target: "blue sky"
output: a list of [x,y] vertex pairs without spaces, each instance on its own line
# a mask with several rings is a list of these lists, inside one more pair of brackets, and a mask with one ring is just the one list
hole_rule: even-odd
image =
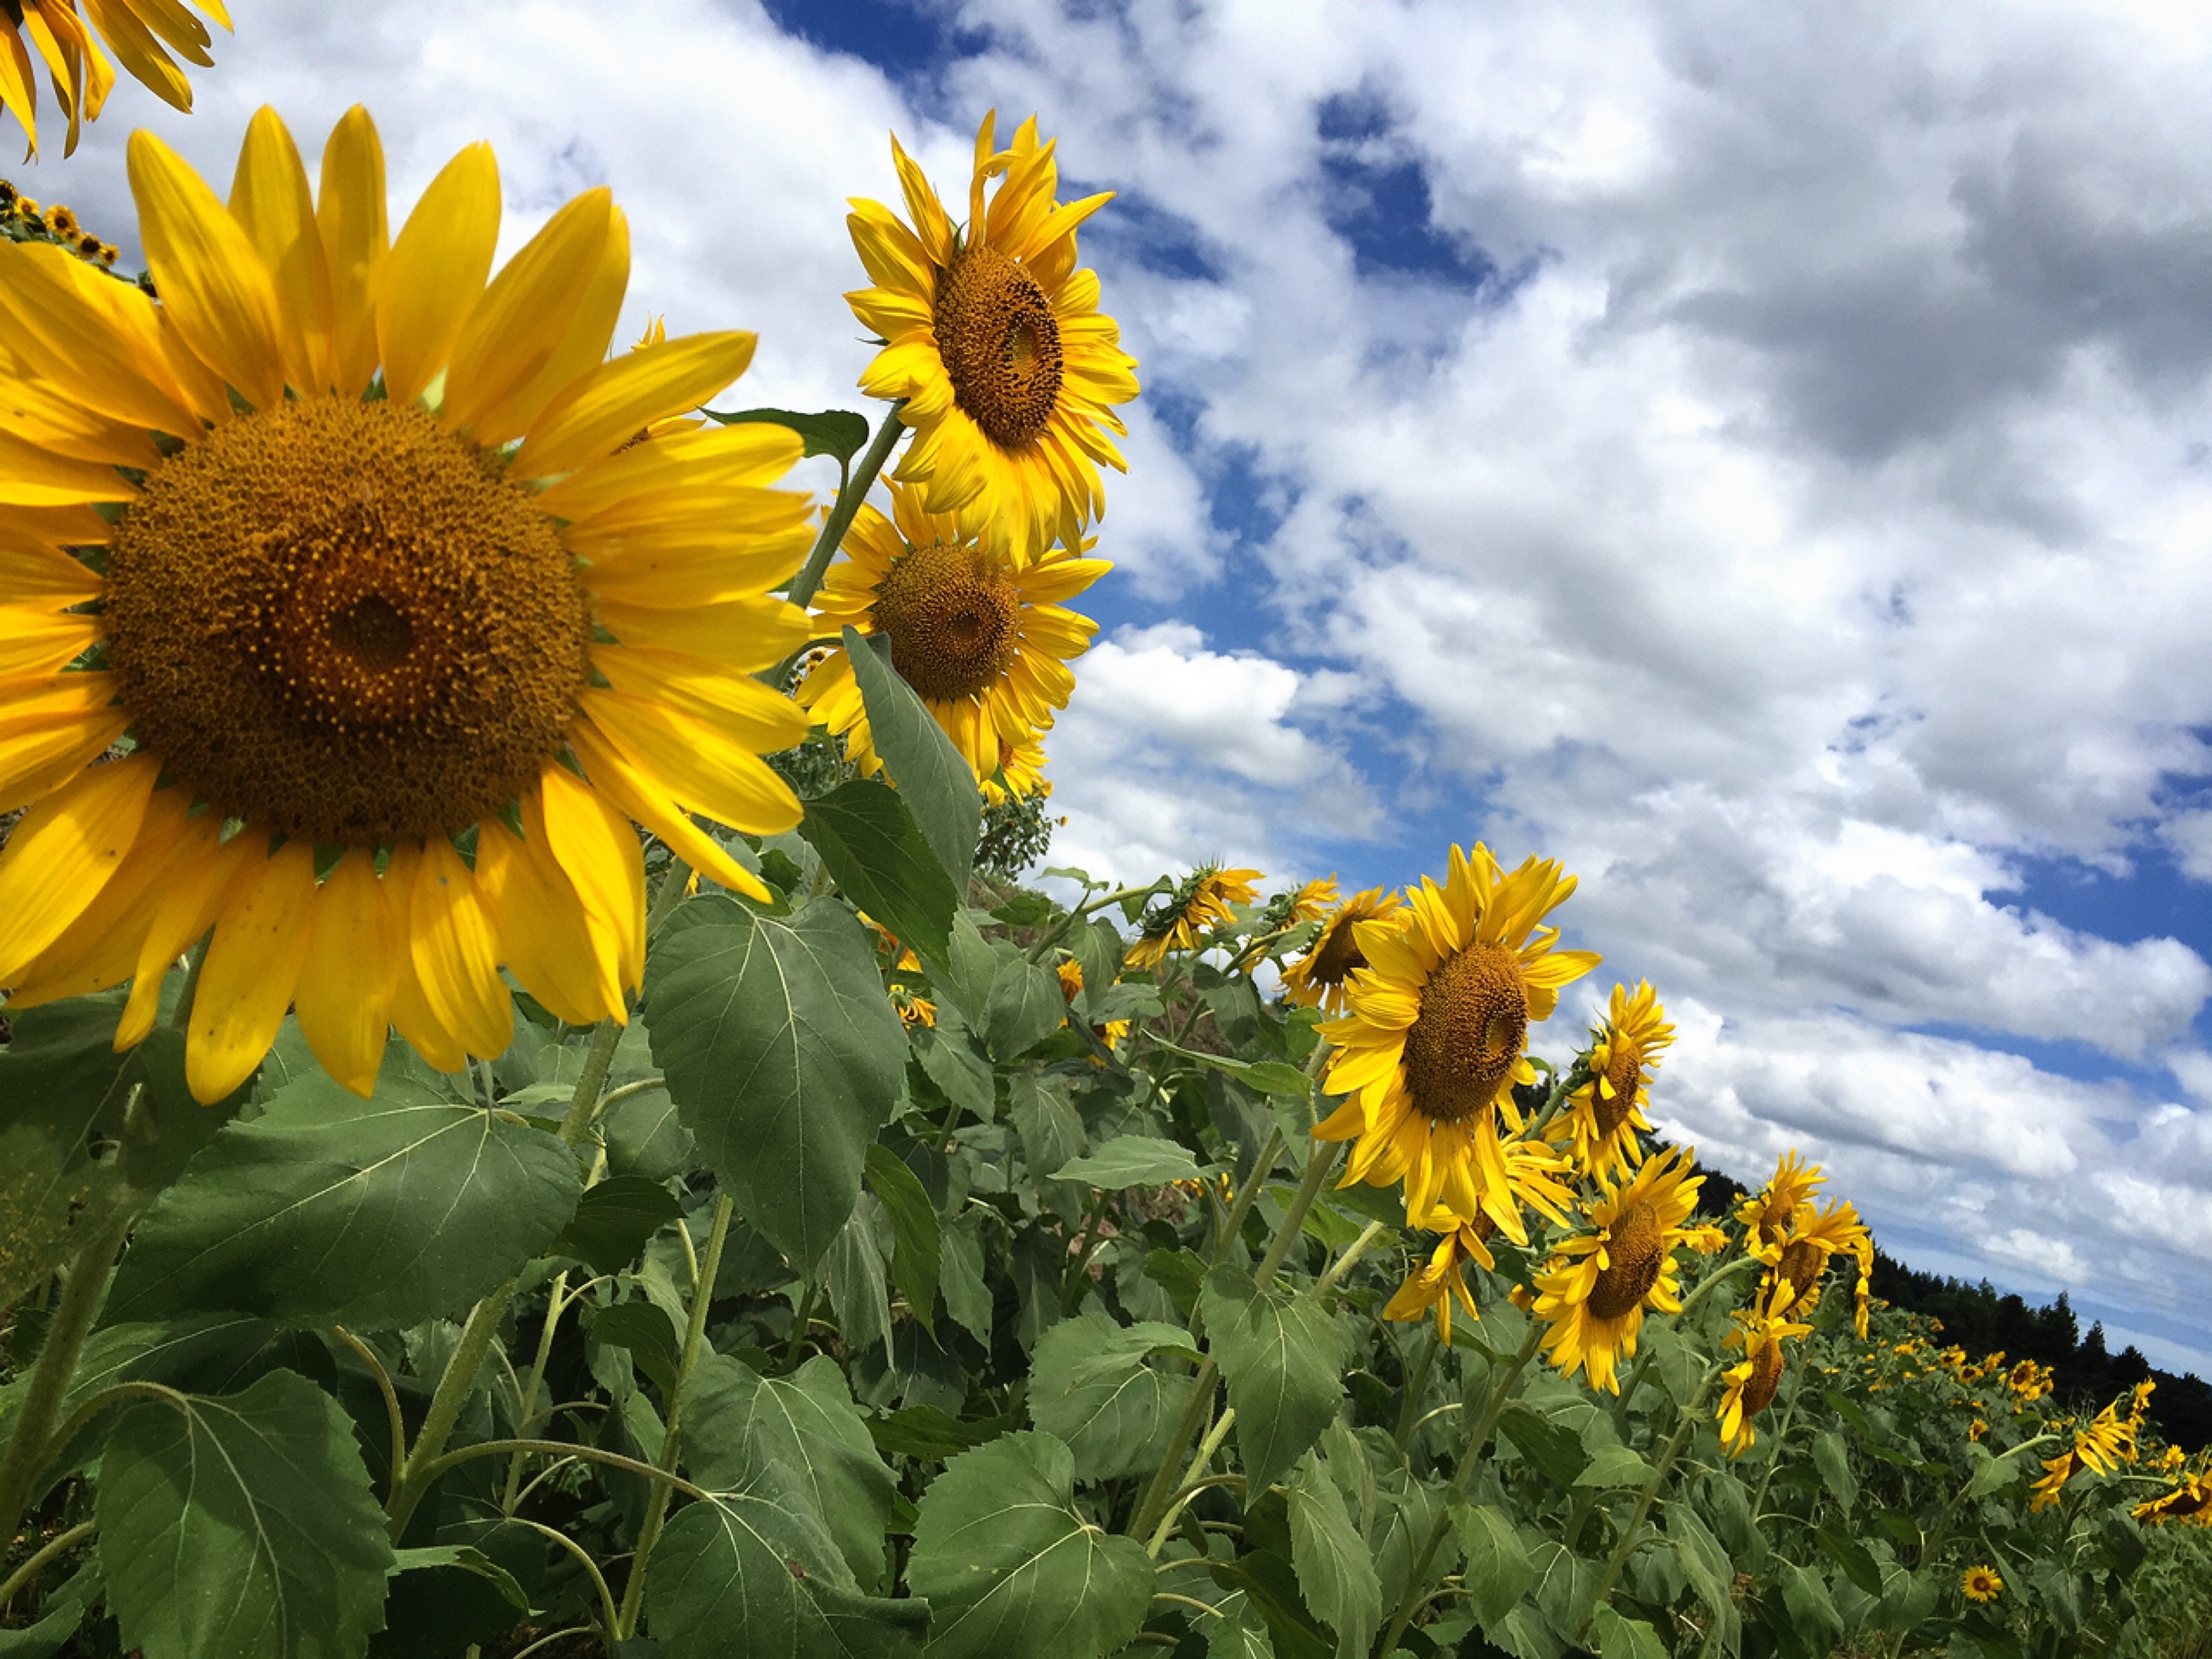
[[1439,868],[1453,839],[1561,858],[1583,882],[1561,918],[1608,961],[1540,1046],[1559,1053],[1615,976],[1654,978],[1680,1027],[1654,1105],[1711,1162],[1755,1181],[1791,1145],[1818,1157],[1906,1260],[2073,1303],[2163,1362],[2212,1372],[2212,39],[2202,17],[2150,5],[1870,3],[1843,12],[1626,0],[1595,6],[980,0],[668,0],[645,13],[568,0],[320,8],[233,0],[237,26],[187,120],[126,86],[75,159],[41,163],[34,189],[128,243],[120,146],[130,124],[152,124],[220,181],[254,106],[276,102],[309,152],[347,103],[371,103],[405,204],[463,142],[490,137],[502,159],[510,248],[574,190],[612,185],[636,232],[632,321],[761,330],[745,402],[848,407],[868,352],[839,295],[861,280],[841,224],[845,197],[896,198],[885,133],[894,128],[956,200],[978,116],[1040,114],[1069,189],[1119,191],[1084,240],[1145,381],[1098,548],[1119,567],[1091,597],[1103,629],[1051,743],[1063,860],[1135,878],[1207,858],[1391,886]]

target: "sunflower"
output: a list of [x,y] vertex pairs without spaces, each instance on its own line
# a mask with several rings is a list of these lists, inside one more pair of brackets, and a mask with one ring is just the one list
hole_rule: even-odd
[[1716,1414],[1722,1442],[1732,1457],[1741,1455],[1756,1442],[1752,1420],[1773,1403],[1785,1369],[1784,1340],[1811,1334],[1812,1325],[1790,1321],[1785,1315],[1755,1312],[1737,1314],[1738,1327],[1729,1334],[1729,1344],[1743,1347],[1745,1358],[1722,1374],[1727,1389]]
[[1641,981],[1633,993],[1618,982],[1612,992],[1606,1022],[1593,1029],[1588,1080],[1571,1095],[1568,1106],[1550,1130],[1550,1138],[1570,1145],[1575,1167],[1591,1176],[1616,1179],[1625,1176],[1644,1157],[1638,1132],[1653,1129],[1641,1110],[1645,1093],[1647,1068],[1657,1066],[1658,1053],[1671,1044],[1674,1034],[1651,984]]
[[1818,1304],[1822,1281],[1833,1256],[1847,1253],[1860,1262],[1862,1285],[1871,1267],[1871,1239],[1849,1201],[1838,1200],[1816,1211],[1808,1202],[1793,1206],[1787,1223],[1778,1230],[1763,1227],[1755,1230],[1759,1241],[1749,1252],[1768,1265],[1759,1293],[1759,1300],[1780,1312],[1795,1307],[1809,1313]]
[[2053,1392],[2055,1386],[2055,1371],[2030,1359],[2023,1359],[2014,1365],[2005,1377],[2006,1386],[2023,1405],[2032,1403]]
[[[879,202],[854,199],[847,226],[873,287],[846,295],[857,317],[885,343],[859,383],[871,397],[905,400],[899,417],[915,431],[894,476],[923,487],[931,513],[955,514],[970,530],[987,530],[1017,563],[1026,563],[1058,540],[1073,548],[1105,509],[1098,463],[1126,470],[1106,430],[1126,436],[1112,407],[1136,397],[1135,360],[1119,350],[1118,325],[1100,311],[1096,274],[1077,269],[1076,230],[1112,192],[1059,204],[1054,142],[1039,143],[1035,119],[1023,122],[1007,151],[994,148],[995,113],[985,115],[977,134],[966,226],[955,228],[923,172],[892,139],[892,152],[912,226]],[[986,179],[1002,179],[986,205]]]
[[1703,1180],[1690,1174],[1695,1150],[1677,1148],[1648,1159],[1625,1187],[1601,1182],[1601,1196],[1585,1209],[1596,1231],[1565,1241],[1547,1270],[1536,1274],[1534,1312],[1550,1324],[1541,1343],[1553,1365],[1570,1378],[1586,1366],[1591,1386],[1618,1393],[1617,1358],[1634,1356],[1644,1309],[1677,1312],[1681,1306],[1672,1260]]
[[1529,1025],[1554,1012],[1560,988],[1598,964],[1596,953],[1556,949],[1558,929],[1538,924],[1575,889],[1556,862],[1530,859],[1508,876],[1479,842],[1470,854],[1454,846],[1444,886],[1427,877],[1409,897],[1407,914],[1357,923],[1352,939],[1368,963],[1346,981],[1347,1013],[1320,1027],[1333,1047],[1324,1086],[1351,1098],[1314,1131],[1326,1139],[1357,1139],[1342,1182],[1387,1185],[1404,1178],[1409,1219],[1443,1207],[1469,1217],[1484,1209],[1516,1242],[1523,1236],[1497,1129],[1501,1115],[1516,1133],[1524,1126],[1511,1090],[1537,1076],[1524,1053]]
[[1170,951],[1195,949],[1201,935],[1211,927],[1233,919],[1232,906],[1254,904],[1262,872],[1249,868],[1226,869],[1216,865],[1202,865],[1190,872],[1160,906],[1147,911],[1138,920],[1139,937],[1126,953],[1125,961],[1132,968],[1154,969]]
[[1397,1321],[1414,1321],[1433,1308],[1443,1343],[1451,1343],[1452,1300],[1456,1298],[1469,1319],[1479,1319],[1479,1312],[1463,1276],[1463,1264],[1470,1259],[1487,1270],[1495,1266],[1486,1241],[1496,1230],[1488,1215],[1478,1215],[1471,1222],[1441,1210],[1430,1218],[1430,1228],[1443,1233],[1426,1264],[1414,1270],[1385,1307],[1384,1317]]
[[1270,933],[1286,930],[1318,919],[1340,904],[1339,884],[1334,876],[1314,879],[1269,898],[1261,917],[1263,928]]
[[[1068,702],[1075,680],[1066,662],[1086,651],[1098,625],[1062,606],[1112,567],[1110,561],[1083,557],[1056,548],[1022,565],[961,528],[951,515],[924,512],[919,492],[891,482],[892,517],[868,505],[860,509],[844,543],[845,561],[833,566],[814,606],[832,632],[849,623],[864,635],[887,637],[893,665],[924,702],[980,781],[1001,771],[1004,753],[1032,745]],[[797,695],[820,722],[847,738],[848,757],[867,773],[879,766],[853,668],[840,646],[808,675]]]
[[365,110],[344,116],[323,152],[319,201],[274,110],[250,122],[230,209],[159,139],[135,133],[128,165],[159,302],[49,246],[0,245],[8,420],[0,436],[0,809],[29,807],[0,862],[0,981],[17,1008],[133,981],[117,1047],[147,1034],[168,967],[212,927],[187,1026],[187,1080],[201,1100],[222,1098],[254,1073],[291,1003],[321,1064],[353,1090],[371,1089],[391,1023],[442,1070],[505,1050],[513,1013],[501,965],[562,1021],[619,1020],[643,969],[643,868],[632,819],[717,882],[764,898],[766,891],[689,814],[764,833],[796,824],[798,801],[760,757],[803,736],[805,714],[749,677],[805,640],[803,614],[768,593],[796,568],[812,534],[808,497],[769,487],[800,458],[797,434],[753,424],[634,444],[640,430],[725,386],[749,361],[752,334],[699,334],[606,361],[627,275],[627,223],[602,188],[570,201],[490,280],[501,191],[490,148],[478,144],[448,164],[388,246],[380,142]]
[[1041,745],[1033,739],[1010,744],[1002,737],[999,747],[999,761],[996,774],[978,779],[978,788],[988,804],[999,806],[1035,796],[1050,796],[1053,784],[1042,774],[1048,760]]
[[[1071,1005],[1085,986],[1080,962],[1070,956],[1058,962],[1056,972],[1065,1001]],[[1107,1048],[1112,1049],[1128,1034],[1132,1021],[1124,1019],[1107,1021],[1093,1028],[1094,1034]]]
[[1995,1569],[1984,1564],[1969,1567],[1962,1575],[1961,1590],[1966,1597],[1978,1604],[1985,1604],[1995,1600],[2002,1593],[2004,1586],[2001,1577]]
[[2183,1475],[2176,1485],[2170,1490],[2131,1507],[2133,1518],[2158,1524],[2175,1522],[2202,1526],[2212,1526],[2212,1473],[2195,1472]]
[[1737,1221],[1748,1230],[1747,1246],[1755,1247],[1785,1234],[1798,1207],[1806,1202],[1826,1178],[1820,1165],[1807,1164],[1794,1149],[1782,1156],[1774,1176],[1755,1196],[1745,1197],[1737,1212]]
[[1358,924],[1398,912],[1403,902],[1401,895],[1378,888],[1362,891],[1344,902],[1327,917],[1303,956],[1282,969],[1283,994],[1296,1005],[1320,1008],[1328,1014],[1341,1014],[1345,1003],[1345,987],[1351,973],[1369,964],[1356,942]]
[[[16,115],[26,130],[29,154],[36,155],[36,65],[45,67],[56,102],[69,124],[64,155],[75,153],[83,122],[97,118],[114,82],[116,71],[99,49],[102,43],[117,55],[127,73],[174,107],[189,113],[192,90],[171,51],[199,67],[212,67],[206,27],[175,0],[83,0],[81,17],[77,0],[11,0],[0,12],[0,105]],[[198,9],[225,29],[232,28],[223,0],[193,0]]]
[[2106,1406],[2087,1427],[2075,1429],[2070,1445],[2056,1457],[2044,1461],[2045,1475],[2032,1487],[2031,1511],[2040,1511],[2056,1503],[2066,1483],[2085,1468],[2098,1474],[2111,1474],[2123,1463],[2135,1461],[2137,1422],[2134,1416],[2121,1416],[2117,1401]]

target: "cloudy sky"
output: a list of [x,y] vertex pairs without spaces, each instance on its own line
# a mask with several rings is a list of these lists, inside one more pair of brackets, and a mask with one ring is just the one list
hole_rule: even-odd
[[1210,857],[1368,886],[1437,870],[1452,839],[1561,857],[1583,884],[1563,919],[1609,960],[1567,1023],[1618,976],[1656,979],[1681,1029],[1654,1103],[1709,1161],[1754,1181],[1791,1144],[1826,1161],[1897,1255],[2074,1305],[2161,1363],[2212,1373],[2212,16],[2199,7],[1871,0],[1806,9],[1722,0],[1586,5],[1072,0],[714,0],[231,3],[237,23],[187,120],[126,84],[73,160],[51,153],[24,181],[132,249],[121,140],[146,123],[225,183],[248,114],[273,101],[308,152],[351,102],[373,107],[403,206],[464,142],[492,139],[503,165],[510,248],[576,190],[612,185],[636,232],[631,321],[761,331],[743,402],[847,407],[869,351],[839,295],[861,281],[842,225],[845,197],[897,198],[885,134],[895,128],[956,199],[979,114],[1041,115],[1071,188],[1121,192],[1084,237],[1145,384],[1099,548],[1120,568],[1094,595],[1104,628],[1053,742],[1061,861],[1137,879]]

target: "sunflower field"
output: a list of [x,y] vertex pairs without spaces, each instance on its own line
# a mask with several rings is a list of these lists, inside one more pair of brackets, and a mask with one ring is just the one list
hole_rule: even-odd
[[[1947,1345],[1940,1327],[1870,1297],[1873,1241],[1852,1204],[1794,1155],[1729,1207],[1645,1114],[1673,1035],[1653,986],[1604,983],[1560,931],[1576,881],[1554,861],[1455,845],[1393,892],[1209,865],[1136,887],[1049,868],[1045,744],[1096,625],[1069,606],[1112,568],[1095,549],[1134,371],[1076,240],[1108,196],[1062,202],[1053,141],[983,118],[966,188],[946,196],[893,141],[903,202],[852,204],[866,414],[740,408],[750,333],[613,340],[629,275],[629,224],[605,189],[578,195],[496,269],[502,186],[488,146],[456,155],[393,228],[376,126],[357,107],[328,137],[315,179],[280,117],[253,119],[226,198],[150,133],[128,147],[144,276],[68,211],[0,193],[0,1658],[356,1659],[360,1656],[1288,1659],[2165,1654],[2202,1635],[2212,1468],[2158,1439],[2147,1384],[2110,1401],[2061,1402],[2041,1366]],[[23,0],[0,17],[0,101],[36,139],[34,53],[75,139],[122,67],[182,107],[212,37],[170,0]],[[808,457],[838,470],[827,500],[789,481]]]

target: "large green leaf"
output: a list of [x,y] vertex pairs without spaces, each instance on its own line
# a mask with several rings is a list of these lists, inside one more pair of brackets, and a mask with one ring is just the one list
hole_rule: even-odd
[[379,1082],[377,1098],[364,1102],[327,1077],[311,1076],[285,1086],[255,1119],[226,1124],[150,1212],[120,1267],[107,1311],[115,1320],[146,1319],[198,1310],[234,1310],[303,1324],[342,1322],[375,1330],[401,1327],[464,1307],[547,1247],[574,1214],[581,1185],[574,1155],[553,1136],[478,1108],[450,1104],[405,1081]]
[[1336,1632],[1336,1659],[1359,1659],[1371,1646],[1383,1615],[1381,1588],[1369,1549],[1346,1507],[1343,1495],[1314,1460],[1308,1459],[1286,1489],[1294,1565],[1307,1607]]
[[698,1152],[751,1223],[794,1264],[815,1264],[854,1209],[866,1151],[903,1094],[906,1041],[883,988],[871,943],[859,922],[841,905],[818,901],[786,917],[762,915],[730,898],[714,897],[687,903],[648,962],[645,1022],[684,1121],[697,1137]]
[[1342,1397],[1343,1341],[1333,1318],[1322,1306],[1271,1286],[1262,1292],[1243,1268],[1225,1262],[1208,1273],[1202,1296],[1206,1332],[1237,1416],[1237,1441],[1252,1491],[1262,1490],[1288,1470],[1335,1417]]
[[858,1584],[873,1586],[883,1571],[885,1531],[898,1501],[894,1477],[881,1458],[835,1361],[817,1355],[788,1378],[767,1378],[727,1356],[708,1354],[684,1388],[684,1455],[693,1480],[717,1491],[745,1489],[801,1508],[826,1530]]
[[585,1262],[600,1273],[613,1274],[629,1267],[662,1226],[682,1216],[682,1206],[662,1184],[639,1176],[612,1176],[584,1192],[576,1210],[551,1247],[556,1253]]
[[888,661],[890,640],[882,635],[869,642],[848,624],[842,637],[866,710],[872,744],[957,891],[964,894],[968,887],[982,815],[982,801],[971,768],[918,695]]
[[1014,1060],[1051,1035],[1065,1022],[1067,1008],[1067,998],[1056,974],[1017,956],[1002,962],[996,971],[985,1001],[982,1031],[990,1052],[1003,1062]]
[[1037,1426],[1067,1444],[1079,1477],[1093,1481],[1150,1472],[1158,1466],[1189,1396],[1192,1379],[1187,1371],[1173,1375],[1146,1363],[1162,1351],[1184,1350],[1190,1339],[1184,1330],[1162,1322],[1142,1322],[1125,1328],[1095,1309],[1046,1331],[1035,1349],[1028,1403]]
[[134,1404],[117,1421],[103,1455],[96,1505],[101,1564],[125,1648],[143,1648],[151,1659],[338,1659],[363,1653],[370,1633],[381,1626],[386,1578],[397,1563],[347,1417],[335,1400],[295,1374],[276,1371],[231,1397],[182,1396]]
[[1509,1518],[1496,1507],[1485,1504],[1453,1504],[1452,1519],[1465,1559],[1465,1582],[1471,1607],[1487,1633],[1495,1627],[1519,1603],[1536,1578],[1522,1539]]
[[957,891],[902,794],[878,780],[856,779],[807,802],[799,833],[817,852],[840,889],[856,906],[933,964],[944,962],[952,918],[959,903]]
[[923,1495],[907,1575],[911,1589],[933,1604],[931,1659],[1093,1659],[1121,1650],[1142,1628],[1155,1586],[1152,1565],[1136,1539],[1109,1534],[1083,1517],[1073,1502],[1074,1460],[1067,1446],[1048,1433],[1023,1433],[1005,1436],[952,1459]]
[[1125,1134],[1112,1139],[1093,1154],[1073,1160],[1056,1170],[1040,1172],[1107,1189],[1158,1186],[1177,1181],[1198,1178],[1201,1171],[1193,1156],[1179,1144],[1155,1137]]
[[1070,1220],[1083,1214],[1091,1195],[1080,1183],[1054,1179],[1050,1175],[1087,1150],[1087,1136],[1066,1079],[1028,1070],[1009,1079],[1009,1116],[1021,1141],[1028,1171],[1047,1206]]
[[772,1498],[743,1494],[686,1505],[671,1518],[656,1549],[645,1594],[646,1623],[660,1659],[893,1659],[915,1653],[931,1610],[926,1601],[878,1599],[864,1595],[830,1538],[800,1507]]
[[888,1215],[895,1240],[892,1276],[924,1330],[935,1332],[935,1312],[942,1266],[942,1229],[939,1219],[918,1176],[889,1149],[879,1143],[866,1149],[866,1179]]

